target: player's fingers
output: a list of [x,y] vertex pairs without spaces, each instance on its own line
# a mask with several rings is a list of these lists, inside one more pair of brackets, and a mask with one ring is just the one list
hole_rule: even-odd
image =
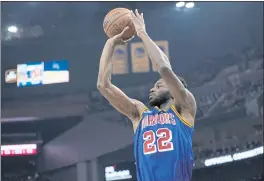
[[136,20],[136,19],[134,14],[131,10],[131,20],[134,24]]
[[120,32],[119,37],[122,37],[125,32],[129,30],[129,29],[128,25],[127,27],[125,27],[121,33]]
[[126,43],[130,41],[135,37],[133,35],[132,37],[124,41]]
[[143,13],[139,14],[138,9],[137,11],[137,17],[144,23]]
[[141,19],[141,17],[139,13],[138,14],[138,9],[135,10],[135,11],[137,18]]
[[141,19],[143,22],[144,24],[144,17],[142,12],[141,14]]
[[133,11],[131,9],[130,13],[131,11],[131,15],[132,19],[135,19],[136,17]]
[[120,43],[122,45],[126,45],[127,43],[127,41],[121,40]]
[[122,32],[122,34],[126,32],[128,29],[129,31],[129,27],[127,25],[127,28],[126,26]]

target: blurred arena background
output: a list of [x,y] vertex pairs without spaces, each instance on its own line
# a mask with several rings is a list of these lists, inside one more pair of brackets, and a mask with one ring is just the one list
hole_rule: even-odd
[[[176,73],[184,77],[197,100],[198,110],[193,145],[195,164],[192,181],[248,181],[263,180],[263,12],[263,2],[198,2],[186,5],[172,2],[29,2],[2,2],[1,17],[2,68],[1,101],[2,105],[1,132],[1,180],[6,181],[102,181],[121,180],[136,181],[132,142],[133,138],[132,128],[129,121],[114,110],[96,89],[97,74],[100,55],[104,44],[107,38],[103,31],[102,22],[107,12],[116,7],[124,7],[143,11],[149,34],[170,58],[171,63]],[[149,89],[158,77],[154,66],[152,66],[139,39],[135,38],[131,43],[116,49],[113,59],[115,65],[113,81],[131,97],[147,102]]]

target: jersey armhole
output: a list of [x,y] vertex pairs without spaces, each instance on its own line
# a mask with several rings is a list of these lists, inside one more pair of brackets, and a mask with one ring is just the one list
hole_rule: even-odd
[[136,130],[134,127],[134,135],[136,133],[140,126],[143,116],[144,112],[148,110],[149,109],[145,107],[145,108],[140,111],[139,115],[139,119],[137,120],[135,120],[134,124],[138,124],[136,126]]
[[178,117],[182,123],[191,128],[193,128],[193,124],[192,124],[187,121],[179,114],[174,105],[171,106],[171,107],[173,111]]
[[141,121],[141,120],[143,116],[144,112],[148,110],[148,108],[144,108],[140,113],[139,116],[139,120],[137,121]]

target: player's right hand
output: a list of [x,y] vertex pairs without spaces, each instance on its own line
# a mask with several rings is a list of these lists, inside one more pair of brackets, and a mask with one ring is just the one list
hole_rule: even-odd
[[144,20],[143,13],[139,14],[138,10],[136,8],[135,13],[131,10],[131,15],[132,19],[131,19],[135,27],[135,29],[137,33],[138,37],[139,36],[140,38],[141,34],[145,34],[146,32],[146,28]]
[[122,36],[123,38],[123,36],[126,32],[127,31],[129,30],[129,27],[128,27],[124,28],[124,29],[120,34],[116,35],[109,39],[109,41],[112,41],[114,45],[121,44],[126,44],[126,43],[134,38],[134,36],[127,40],[123,40]]

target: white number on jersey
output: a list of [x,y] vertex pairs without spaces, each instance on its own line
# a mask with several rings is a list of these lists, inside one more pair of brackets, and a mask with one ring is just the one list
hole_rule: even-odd
[[[145,140],[143,144],[143,150],[144,154],[150,154],[158,152],[163,152],[170,151],[174,149],[172,141],[172,132],[167,128],[159,128],[156,132],[156,133],[151,130],[144,132],[143,137],[144,141]],[[155,145],[155,143],[156,139],[157,141]]]

